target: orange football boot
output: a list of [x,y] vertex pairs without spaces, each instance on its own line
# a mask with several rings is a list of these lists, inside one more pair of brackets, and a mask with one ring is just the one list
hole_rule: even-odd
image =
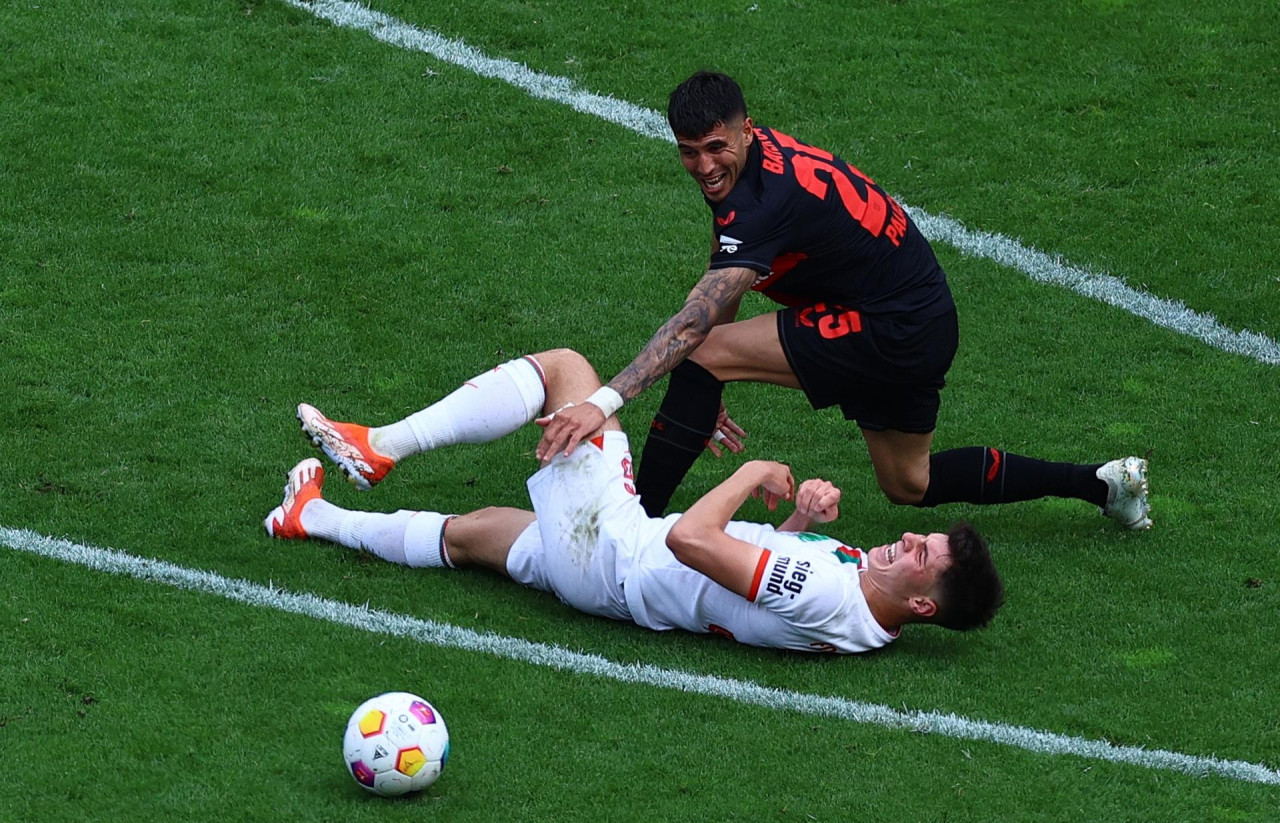
[[313,500],[322,498],[324,470],[319,460],[315,458],[308,458],[301,461],[289,471],[282,504],[271,511],[264,521],[264,526],[271,537],[282,539],[304,539],[309,536],[301,524],[300,518],[303,508]]
[[297,409],[297,416],[304,434],[340,468],[350,482],[360,490],[367,491],[386,477],[395,464],[394,460],[375,451],[369,443],[369,427],[356,424],[331,421],[316,408],[306,403],[300,403]]

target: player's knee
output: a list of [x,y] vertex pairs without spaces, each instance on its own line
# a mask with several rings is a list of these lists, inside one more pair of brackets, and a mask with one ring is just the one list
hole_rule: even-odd
[[916,505],[922,501],[928,488],[928,475],[922,477],[907,473],[889,477],[878,475],[877,479],[883,492],[889,501],[896,505]]
[[587,358],[573,349],[560,348],[546,351],[534,356],[549,382],[561,383],[567,381],[598,380],[595,370]]
[[580,368],[584,365],[590,366],[586,358],[575,350],[568,348],[557,348],[542,352],[533,356],[545,369],[570,368]]
[[726,370],[726,359],[731,353],[721,347],[712,339],[708,339],[678,365],[677,369],[683,366],[688,370],[694,370],[703,373],[716,380],[723,382],[721,375]]

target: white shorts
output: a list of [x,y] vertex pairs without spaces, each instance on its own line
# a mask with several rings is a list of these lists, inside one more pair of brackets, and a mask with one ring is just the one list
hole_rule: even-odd
[[626,435],[620,431],[605,431],[602,437],[581,443],[568,458],[557,456],[526,482],[537,520],[516,539],[507,558],[507,571],[513,579],[525,585],[555,593],[562,601],[584,612],[620,620],[632,620],[624,593],[625,580],[638,548],[663,532],[663,521],[648,519],[635,492],[631,456]]

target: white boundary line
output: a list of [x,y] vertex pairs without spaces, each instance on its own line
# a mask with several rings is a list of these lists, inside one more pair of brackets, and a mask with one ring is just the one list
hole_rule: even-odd
[[934,712],[899,710],[880,705],[765,687],[755,683],[661,668],[646,664],[621,664],[597,655],[573,652],[560,647],[472,630],[284,590],[105,549],[43,536],[31,531],[0,527],[0,543],[13,549],[106,572],[223,597],[232,601],[310,617],[373,633],[389,635],[446,648],[485,653],[502,658],[623,682],[683,691],[776,709],[834,718],[888,728],[1005,745],[1037,753],[1074,756],[1181,773],[1198,777],[1217,776],[1253,783],[1280,785],[1280,772],[1261,764],[1128,746]]
[[[1126,285],[1120,278],[1077,267],[1006,237],[970,229],[950,218],[938,216],[907,206],[922,232],[932,240],[945,242],[967,255],[988,259],[1017,270],[1038,281],[1066,287],[1082,295],[1122,309],[1162,327],[1195,338],[1215,348],[1271,365],[1280,365],[1280,345],[1263,334],[1245,330],[1237,332],[1220,324],[1212,315],[1194,311],[1179,301],[1163,299]],[[288,4],[337,25],[365,31],[377,39],[403,49],[422,52],[484,76],[506,82],[538,98],[560,103],[579,111],[625,127],[643,136],[674,142],[663,114],[614,98],[587,92],[566,78],[539,73],[511,60],[489,57],[468,45],[346,0],[282,0]]]

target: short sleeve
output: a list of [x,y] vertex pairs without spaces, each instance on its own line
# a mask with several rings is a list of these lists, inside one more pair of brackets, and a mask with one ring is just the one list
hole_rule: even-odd
[[767,203],[754,202],[742,206],[734,205],[732,195],[717,209],[713,218],[713,229],[715,233],[715,243],[708,268],[713,269],[733,267],[750,268],[765,274],[770,273],[774,260],[785,251],[790,237],[788,221],[784,219],[778,208]]
[[849,586],[857,584],[857,577],[842,570],[839,563],[825,562],[821,556],[811,551],[792,552],[766,549],[755,572],[750,599],[758,605],[776,614],[798,627],[814,627],[824,625],[844,611]]

